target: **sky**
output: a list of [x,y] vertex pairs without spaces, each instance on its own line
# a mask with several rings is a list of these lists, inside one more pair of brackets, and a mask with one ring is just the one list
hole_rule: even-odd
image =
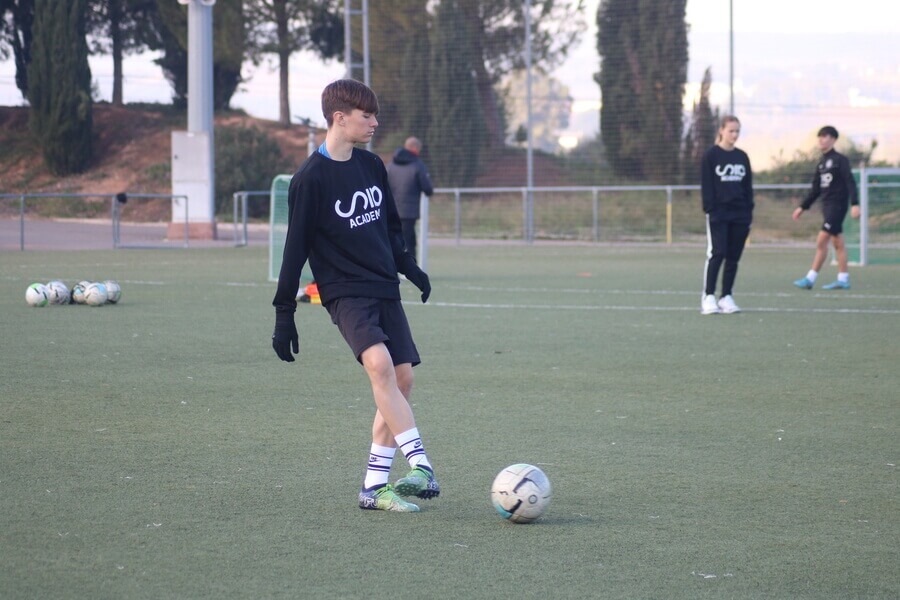
[[[788,154],[810,145],[817,122],[831,121],[860,145],[877,138],[879,146],[877,157],[900,162],[900,0],[688,0],[686,20],[689,24],[690,60],[685,102],[690,108],[706,66],[713,72],[712,102],[727,112],[731,96],[728,84],[729,60],[729,5],[733,6],[735,111],[742,120],[742,137],[738,144],[759,156],[754,163],[763,167],[779,152]],[[565,63],[552,74],[568,87],[574,102],[570,127],[559,135],[581,140],[596,136],[599,123],[600,92],[591,75],[600,68],[596,50],[596,14],[599,0],[587,0],[585,16],[588,29]],[[344,74],[344,65],[335,61],[324,64],[308,56],[294,55],[291,64],[291,106],[294,117],[310,117],[320,123],[319,95],[323,86]],[[243,74],[246,80],[232,99],[232,107],[244,109],[253,116],[275,119],[278,111],[278,82],[273,62],[265,62],[258,66],[246,65]],[[171,97],[170,87],[153,61],[154,53],[126,57],[124,101],[168,102]],[[14,83],[14,64],[0,61],[0,105],[22,104],[21,97]],[[108,56],[91,57],[91,69],[102,99],[111,98],[112,65]]]

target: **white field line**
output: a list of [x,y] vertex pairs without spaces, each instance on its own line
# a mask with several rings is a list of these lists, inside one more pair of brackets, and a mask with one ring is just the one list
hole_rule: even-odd
[[[699,312],[699,308],[691,306],[586,305],[546,304],[472,303],[460,303],[432,301],[427,306],[454,308],[489,309],[530,309],[598,311],[645,311],[668,312]],[[552,293],[630,295],[689,296],[698,296],[696,291],[660,290],[610,290],[534,288],[510,288],[475,286],[454,286],[454,290],[523,293]],[[742,312],[856,314],[867,314],[890,315],[900,314],[900,309],[834,308],[817,308],[755,307],[744,308]],[[900,300],[900,296],[884,295],[849,294],[842,292],[827,294],[818,294],[799,291],[792,293],[785,292],[763,293],[742,293],[741,296],[788,298],[793,296],[804,297],[839,299],[889,299]],[[275,287],[274,283],[224,282],[218,285],[238,287]],[[421,306],[420,302],[411,301],[403,303],[410,306]]]
[[[698,307],[672,306],[641,306],[619,305],[575,305],[553,304],[549,305],[527,304],[503,304],[469,303],[431,302],[427,306],[454,308],[485,309],[529,309],[599,311],[644,311],[667,312],[699,312]],[[900,315],[900,309],[813,308],[757,307],[749,309],[745,308],[741,312],[750,313],[766,312],[771,313],[812,313]],[[421,304],[413,301],[403,303],[410,306],[417,306]]]
[[[600,311],[700,312],[696,306],[648,306],[626,305],[516,304],[506,303],[462,303],[431,301],[427,306],[450,308],[483,309],[525,309],[548,310]],[[535,288],[513,287],[509,288],[476,286],[455,286],[454,290],[520,293],[559,293],[602,295],[620,295],[697,296],[697,291],[671,290],[627,290],[615,289],[607,290],[567,288]],[[900,309],[830,308],[804,307],[800,308],[778,307],[757,307],[749,308],[745,307],[741,310],[746,313],[792,313],[849,314],[900,315]],[[900,300],[900,295],[886,295],[850,294],[844,292],[824,293],[812,293],[799,291],[794,293],[784,292],[760,293],[741,293],[740,297],[770,297],[779,298],[804,297],[838,299],[883,300]],[[214,284],[229,287],[262,287],[275,289],[276,284],[271,282],[221,282]],[[169,282],[146,280],[118,280],[122,284],[139,285],[166,286]],[[420,302],[411,301],[403,303],[410,306],[421,306]],[[4,276],[4,280],[20,279],[20,277]]]
[[[536,288],[514,287],[507,288],[482,286],[457,286],[453,289],[471,291],[483,291],[521,293],[555,293],[629,295],[658,295],[663,296],[676,295],[701,296],[700,291],[673,290],[633,290],[611,289],[559,288]],[[837,291],[829,293],[819,293],[799,290],[794,292],[740,292],[739,297],[773,297],[784,298],[798,296],[803,296],[819,298],[832,298],[836,297],[858,299],[887,299],[900,300],[900,295],[876,295],[848,293],[843,291]]]

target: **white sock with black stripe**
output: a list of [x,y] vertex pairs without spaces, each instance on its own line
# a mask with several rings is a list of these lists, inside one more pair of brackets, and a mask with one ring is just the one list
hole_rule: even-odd
[[434,472],[428,460],[417,428],[413,428],[395,436],[395,440],[412,468],[421,467]]
[[391,468],[396,449],[392,447],[386,447],[372,443],[365,477],[363,487],[366,490],[383,486],[388,483]]

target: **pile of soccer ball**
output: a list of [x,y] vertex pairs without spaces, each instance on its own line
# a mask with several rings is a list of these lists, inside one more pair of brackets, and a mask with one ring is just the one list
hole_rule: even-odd
[[80,281],[70,289],[62,281],[54,280],[46,284],[40,283],[32,283],[26,290],[26,301],[30,306],[41,307],[53,304],[65,305],[70,304],[84,304],[94,306],[101,306],[108,303],[115,304],[119,302],[122,296],[122,288],[116,281],[108,280],[102,282]]

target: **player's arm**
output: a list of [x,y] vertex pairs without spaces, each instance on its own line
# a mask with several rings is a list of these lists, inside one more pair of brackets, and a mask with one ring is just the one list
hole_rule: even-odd
[[406,249],[402,233],[402,226],[391,189],[387,181],[386,171],[383,164],[379,160],[384,190],[384,205],[386,213],[388,234],[392,252],[398,272],[403,274],[422,292],[421,297],[423,303],[427,301],[431,291],[430,281],[426,273],[420,269],[414,258]]
[[793,217],[795,221],[799,219],[801,214],[805,211],[808,210],[819,196],[821,192],[820,184],[821,178],[817,168],[815,173],[814,173],[810,192],[808,193],[806,197],[801,203],[801,205],[794,210]]
[[842,175],[847,183],[847,189],[851,206],[851,217],[857,219],[860,217],[859,194],[855,179],[853,176],[849,160],[845,157],[841,164]]
[[704,213],[709,214],[713,209],[715,205],[715,181],[713,160],[711,152],[707,152],[703,157],[701,161],[701,184],[702,206]]
[[301,271],[309,255],[318,204],[315,200],[315,194],[318,188],[314,181],[304,181],[300,172],[292,180],[289,190],[288,200],[289,204],[288,226],[282,263],[273,304],[276,312],[275,327],[272,338],[273,349],[280,359],[287,362],[294,362],[293,354],[299,353],[299,337],[295,326],[294,315]]
[[745,152],[747,172],[742,182],[747,200],[752,207],[753,204],[754,197],[753,180],[752,169],[749,157]]

